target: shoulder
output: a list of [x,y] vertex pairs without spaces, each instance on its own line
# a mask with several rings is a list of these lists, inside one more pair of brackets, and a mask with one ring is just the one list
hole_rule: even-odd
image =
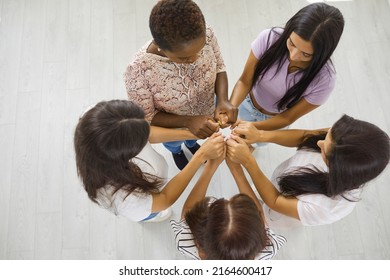
[[185,256],[189,257],[190,258],[198,260],[199,256],[197,248],[195,244],[194,238],[190,229],[188,225],[185,221],[184,219],[183,219],[179,221],[171,220],[170,223],[171,227],[174,233],[177,250]]
[[216,40],[215,32],[214,31],[212,27],[206,24],[206,42],[209,43],[215,40]]
[[147,217],[151,214],[152,200],[152,196],[148,194],[138,192],[137,190],[132,191],[130,194],[126,191],[122,189],[115,191],[115,188],[107,184],[105,187],[99,189],[97,199],[100,205],[116,215],[122,216],[132,221],[140,221]]
[[279,38],[283,31],[283,29],[279,28],[272,28],[270,29],[266,29],[259,33],[259,34],[253,42],[252,41],[251,47],[253,52],[258,59],[259,59],[262,54]]
[[260,32],[255,41],[259,41],[269,43],[267,44],[271,44],[275,42],[281,35],[283,31],[283,29],[281,28],[268,28],[270,29],[266,29]]
[[[330,224],[339,220],[351,213],[355,207],[357,202],[360,195],[360,190],[346,193],[345,194],[332,197],[328,197],[322,194],[312,194],[302,195],[298,196],[298,211],[300,219],[303,225],[321,225]],[[354,199],[354,201],[347,200],[346,198],[350,199]]]
[[279,249],[287,242],[287,240],[284,236],[277,234],[274,233],[270,228],[266,228],[266,232],[268,237],[268,243],[266,247],[262,250],[259,253],[256,257],[256,259],[261,260],[265,260],[273,258],[276,254]]
[[321,105],[325,103],[334,89],[336,85],[336,74],[333,65],[328,61],[323,67],[317,75],[313,80],[305,92],[304,96],[307,101],[312,104],[317,105]]
[[331,61],[328,61],[322,68],[317,76],[317,80],[318,79],[320,83],[331,85],[334,85],[336,80],[336,71],[334,66]]
[[319,169],[320,171],[327,172],[328,168],[321,155],[321,153],[309,150],[303,148],[303,149],[298,150],[288,161],[288,165],[286,167],[286,172],[291,169],[295,169],[305,167]]
[[128,65],[126,71],[126,73],[132,70],[136,69],[140,67],[145,68],[150,67],[157,61],[158,61],[159,56],[148,53],[147,54],[147,50],[152,41],[150,40],[144,45],[134,54],[133,59]]
[[287,241],[287,240],[284,236],[274,233],[270,228],[266,228],[266,232],[269,239],[269,245],[276,245],[277,249],[281,249],[279,248],[284,245]]

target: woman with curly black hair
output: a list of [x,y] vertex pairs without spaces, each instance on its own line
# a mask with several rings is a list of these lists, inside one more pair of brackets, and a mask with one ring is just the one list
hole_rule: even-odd
[[[218,131],[220,126],[227,126],[228,122],[235,122],[237,115],[237,108],[231,105],[228,100],[228,87],[226,70],[216,38],[211,28],[206,25],[204,17],[197,4],[190,0],[161,0],[155,5],[150,14],[149,25],[153,39],[137,52],[133,61],[128,65],[124,78],[129,99],[139,105],[144,109],[147,121],[156,126],[174,128],[187,128],[199,138],[203,139]],[[163,144],[173,155],[174,161],[179,169],[183,169],[188,161],[182,149],[183,142],[193,155],[199,148],[199,144],[194,140],[183,141],[167,142]]]

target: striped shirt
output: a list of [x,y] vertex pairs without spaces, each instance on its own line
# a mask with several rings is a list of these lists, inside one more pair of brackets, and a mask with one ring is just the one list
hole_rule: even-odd
[[[177,250],[185,256],[196,260],[200,260],[198,249],[195,244],[194,238],[188,225],[184,218],[180,221],[171,220],[170,223],[173,231],[175,235],[175,239]],[[258,253],[255,258],[257,260],[267,260],[273,258],[276,254],[279,249],[287,242],[286,238],[280,235],[276,234],[270,229],[266,227],[266,232],[269,240],[267,246]]]

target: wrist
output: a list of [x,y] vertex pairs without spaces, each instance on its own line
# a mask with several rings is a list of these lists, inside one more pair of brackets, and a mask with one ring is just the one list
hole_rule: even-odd
[[191,160],[191,161],[194,160],[195,162],[199,162],[203,164],[206,160],[209,160],[206,158],[206,154],[201,150],[203,149],[199,149],[193,156]]
[[183,116],[182,122],[183,120],[183,126],[188,129],[190,129],[191,119],[191,117],[189,116]]
[[229,169],[233,175],[236,174],[238,174],[242,169],[240,164],[232,163],[228,165]]
[[208,160],[206,164],[206,165],[210,171],[211,172],[215,173],[214,172],[219,168],[217,167],[221,164],[215,162],[214,160]]
[[256,159],[254,158],[252,154],[247,158],[247,160],[241,164],[247,169],[247,170],[257,165]]

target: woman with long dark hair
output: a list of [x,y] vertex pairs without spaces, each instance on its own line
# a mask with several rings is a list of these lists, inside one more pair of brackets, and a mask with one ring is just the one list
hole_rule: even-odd
[[301,117],[325,103],[335,86],[336,77],[334,68],[330,58],[337,46],[344,27],[344,20],[340,11],[335,7],[322,3],[313,3],[301,9],[288,21],[284,28],[273,28],[262,31],[252,44],[251,51],[241,76],[234,87],[230,101],[233,106],[239,106],[239,118],[243,120],[253,122],[258,129],[273,130],[286,127]]
[[[289,130],[267,131],[258,130],[249,122],[240,122],[231,137],[227,142],[227,157],[234,162],[241,163],[248,171],[256,188],[265,204],[264,211],[267,222],[272,228],[281,227],[290,227],[298,225],[318,225],[329,224],[339,220],[351,213],[359,200],[362,189],[365,184],[379,175],[386,167],[389,161],[390,153],[390,147],[389,136],[382,130],[373,124],[344,115],[329,129],[311,130]],[[297,153],[276,168],[270,180],[264,175],[250,151],[248,145],[256,142],[269,142],[290,147],[298,147]]]
[[184,169],[167,183],[167,164],[164,158],[153,149],[149,142],[154,143],[170,140],[197,139],[194,135],[187,130],[162,128],[150,126],[141,107],[130,101],[118,100],[113,100],[99,103],[82,115],[75,130],[74,142],[78,175],[81,179],[90,199],[94,202],[116,214],[123,216],[133,221],[162,221],[170,216],[170,207],[182,193],[196,172],[206,160],[219,156],[224,150],[224,141],[221,135],[215,134],[207,140],[193,157],[185,169]]
[[234,178],[240,193],[227,200],[223,198],[205,197],[212,176],[224,158],[224,154],[217,158],[208,161],[203,171],[184,204],[180,221],[171,220],[171,225],[174,232],[177,249],[184,255],[193,259],[243,260],[264,259],[271,259],[285,243],[286,239],[282,236],[274,233],[268,226],[265,221],[260,203],[246,178],[241,166],[227,159],[226,162]]

